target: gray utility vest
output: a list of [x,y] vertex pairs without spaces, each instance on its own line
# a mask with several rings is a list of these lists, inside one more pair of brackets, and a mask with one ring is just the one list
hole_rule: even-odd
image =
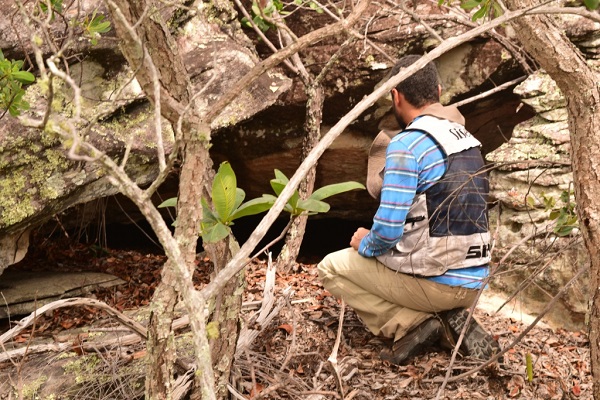
[[487,199],[489,191],[487,173],[483,170],[484,162],[479,148],[482,144],[466,130],[463,125],[447,120],[425,115],[408,125],[405,130],[415,130],[424,131],[437,141],[447,156],[447,171],[439,181],[422,193],[416,196],[406,218],[404,234],[395,247],[376,258],[389,268],[404,273],[422,276],[435,276],[444,274],[447,270],[484,265],[490,261],[490,235],[488,229]]

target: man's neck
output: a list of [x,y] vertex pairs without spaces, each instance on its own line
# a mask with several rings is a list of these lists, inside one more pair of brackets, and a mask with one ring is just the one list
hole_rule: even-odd
[[430,106],[436,103],[429,103],[431,104],[427,104],[424,106],[419,108],[415,108],[413,107],[407,111],[406,116],[407,121],[405,122],[408,124],[414,120],[414,119],[423,114],[423,111]]

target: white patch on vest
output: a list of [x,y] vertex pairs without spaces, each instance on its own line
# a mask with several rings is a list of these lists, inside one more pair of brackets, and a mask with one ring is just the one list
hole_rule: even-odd
[[430,116],[423,116],[410,124],[406,129],[413,129],[425,131],[437,141],[443,149],[447,156],[475,147],[480,147],[481,143],[467,131],[465,127],[457,123],[451,121],[440,119]]

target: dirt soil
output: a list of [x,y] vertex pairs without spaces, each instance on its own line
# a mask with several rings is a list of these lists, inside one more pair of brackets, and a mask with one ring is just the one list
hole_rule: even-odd
[[[472,360],[458,356],[451,365],[451,352],[436,347],[414,358],[406,366],[395,366],[382,362],[378,356],[381,349],[390,344],[368,332],[351,309],[345,307],[338,352],[333,352],[338,332],[341,304],[320,285],[315,264],[298,264],[294,272],[277,275],[275,295],[280,297],[284,289],[291,288],[294,293],[278,314],[253,342],[251,349],[238,356],[233,369],[234,383],[241,399],[337,399],[359,399],[592,399],[592,384],[588,339],[585,333],[553,329],[541,324],[535,327],[497,363],[464,377],[458,377],[479,365]],[[143,361],[145,351],[142,342],[125,346],[85,349],[81,344],[92,340],[93,332],[119,331],[119,325],[104,312],[90,307],[76,307],[55,310],[37,318],[35,326],[21,332],[4,345],[2,352],[21,349],[43,343],[49,344],[48,351],[0,361],[0,399],[41,399],[136,399],[143,393],[143,368],[134,368],[135,361]],[[106,250],[91,246],[69,243],[55,244],[39,247],[13,268],[24,270],[86,270],[112,273],[128,283],[117,287],[95,291],[89,295],[131,315],[143,315],[158,280],[165,256],[125,250]],[[520,319],[477,308],[475,318],[507,348],[528,325]],[[244,320],[248,321],[257,310],[251,306],[262,300],[267,261],[256,261],[247,268]],[[75,379],[66,377],[71,367],[93,355],[96,368],[109,371],[110,383],[101,383],[96,369],[94,385],[80,373]],[[210,261],[200,257],[194,278],[196,285],[201,286],[208,278]],[[332,364],[327,360],[334,354],[342,383],[342,389],[337,385]],[[15,325],[15,321],[4,321],[0,328],[2,334]],[[184,348],[186,329],[178,331],[178,343]],[[66,342],[70,344],[57,351],[57,345]],[[125,329],[120,329],[122,335],[131,334]],[[449,370],[449,380],[442,384]]]

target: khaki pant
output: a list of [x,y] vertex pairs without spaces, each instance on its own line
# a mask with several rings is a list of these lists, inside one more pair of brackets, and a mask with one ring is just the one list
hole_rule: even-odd
[[397,272],[386,267],[375,258],[362,257],[356,250],[349,248],[328,254],[318,266],[319,276],[325,288],[337,298],[343,299],[357,314],[373,334],[397,340],[401,338],[409,331],[431,317],[434,313],[461,307],[471,307],[477,294],[477,290],[444,285],[428,280]]

